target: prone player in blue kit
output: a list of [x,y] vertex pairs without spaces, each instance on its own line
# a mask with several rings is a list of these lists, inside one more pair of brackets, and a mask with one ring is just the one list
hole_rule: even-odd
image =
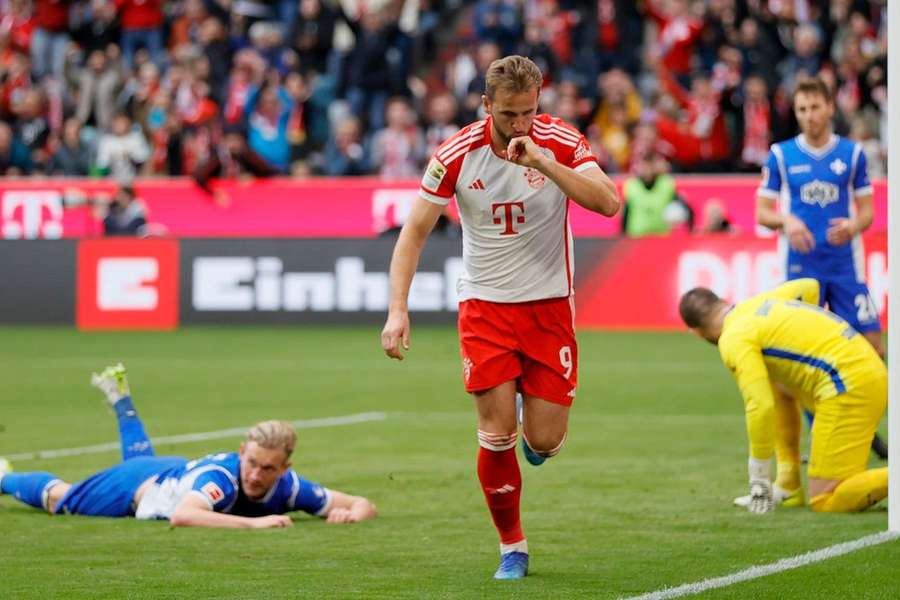
[[215,454],[191,461],[185,458],[156,456],[131,399],[124,367],[120,364],[93,375],[92,384],[104,392],[117,417],[123,459],[120,463],[72,485],[47,472],[14,473],[6,460],[0,458],[0,493],[11,495],[20,501],[53,514],[63,514],[169,520],[174,527],[192,526],[238,528],[290,527],[293,521],[284,513],[300,510],[323,518],[332,523],[348,523],[376,517],[376,507],[368,499],[332,490],[303,478],[291,469],[290,457],[296,444],[296,433],[289,423],[281,421],[263,421],[250,428],[238,452]]

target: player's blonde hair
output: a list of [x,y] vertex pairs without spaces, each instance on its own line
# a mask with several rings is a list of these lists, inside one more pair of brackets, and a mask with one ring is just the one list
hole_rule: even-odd
[[487,97],[493,99],[495,93],[498,89],[502,89],[517,93],[528,91],[532,89],[540,90],[543,82],[543,76],[538,66],[529,58],[517,55],[510,55],[493,61],[488,68],[485,75],[485,93]]
[[284,421],[274,420],[270,420],[257,423],[246,432],[246,441],[253,442],[266,449],[279,449],[284,451],[286,457],[290,457],[296,445],[297,436],[293,427],[288,423]]

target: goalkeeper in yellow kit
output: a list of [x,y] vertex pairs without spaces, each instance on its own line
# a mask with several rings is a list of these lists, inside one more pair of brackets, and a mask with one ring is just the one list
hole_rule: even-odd
[[[773,510],[777,500],[800,505],[803,501],[799,469],[800,405],[815,414],[808,471],[809,504],[814,511],[843,512],[863,510],[887,496],[888,478],[887,468],[866,470],[870,444],[887,404],[887,373],[884,363],[870,344],[840,317],[817,306],[820,285],[813,279],[798,279],[733,306],[706,288],[694,288],[682,296],[679,306],[681,317],[694,333],[719,347],[721,358],[732,372],[744,398],[749,445],[750,511],[758,514]],[[770,474],[770,463],[774,450],[778,462],[777,478],[773,487]]]

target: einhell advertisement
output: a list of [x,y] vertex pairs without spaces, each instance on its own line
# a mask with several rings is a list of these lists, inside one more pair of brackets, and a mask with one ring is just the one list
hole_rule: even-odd
[[[173,329],[180,325],[253,323],[296,324],[382,324],[388,305],[388,268],[394,239],[360,239],[213,239],[175,240],[167,239],[0,242],[0,323],[74,323],[81,329]],[[681,329],[676,302],[684,291],[701,284],[736,302],[777,285],[783,276],[774,241],[749,237],[686,237],[576,240],[576,317],[579,327],[605,329]],[[426,246],[410,291],[409,306],[414,323],[454,323],[457,309],[456,283],[462,268],[460,240],[433,237]],[[885,324],[888,284],[886,235],[874,234],[866,237],[865,265],[871,296]]]

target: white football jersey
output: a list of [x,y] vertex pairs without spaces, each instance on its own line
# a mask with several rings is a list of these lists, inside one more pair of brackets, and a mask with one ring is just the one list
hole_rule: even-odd
[[[573,292],[574,265],[572,239],[568,218],[568,199],[556,184],[535,169],[517,165],[497,155],[491,147],[491,117],[465,127],[441,145],[435,152],[422,179],[420,195],[426,200],[445,206],[455,194],[463,230],[463,271],[457,286],[460,301],[474,298],[501,303],[520,302],[570,296]],[[557,118],[542,113],[536,117],[529,135],[542,151],[560,163],[579,171],[599,167],[584,137],[574,128]]]

